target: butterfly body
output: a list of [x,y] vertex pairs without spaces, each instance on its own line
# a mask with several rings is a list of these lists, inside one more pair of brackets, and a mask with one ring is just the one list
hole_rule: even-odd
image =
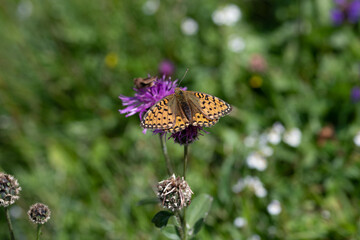
[[209,127],[215,124],[219,119],[221,117],[231,112],[231,106],[224,101],[216,97],[203,93],[192,91],[184,91],[179,88],[175,88],[175,93],[168,96],[159,101],[148,110],[143,117],[141,123],[141,127],[148,129],[158,129],[173,133],[183,130],[190,125],[203,127],[201,126]]

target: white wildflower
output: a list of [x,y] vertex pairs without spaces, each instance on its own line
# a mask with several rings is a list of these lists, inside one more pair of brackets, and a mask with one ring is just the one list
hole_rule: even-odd
[[155,14],[159,7],[160,3],[160,1],[158,0],[147,0],[142,7],[143,12],[147,15],[151,15]]
[[267,135],[267,138],[270,143],[276,145],[280,143],[281,139],[281,134],[279,134],[279,133],[272,130],[270,130]]
[[251,236],[246,240],[261,240],[260,236],[256,234],[255,234]]
[[235,185],[233,185],[232,190],[234,193],[238,193],[240,192],[247,186],[244,180],[243,179],[239,179]]
[[242,37],[233,35],[235,36],[233,36],[230,37],[228,43],[228,47],[232,52],[236,52],[236,53],[240,52],[245,49],[246,45]]
[[262,198],[266,196],[267,195],[267,191],[264,187],[263,184],[258,177],[246,176],[245,178],[241,179],[239,179],[237,183],[232,187],[233,192],[238,193],[242,191],[243,189],[247,187],[254,192],[257,197]]
[[354,137],[353,142],[354,140],[355,145],[360,147],[360,130]]
[[282,209],[281,210],[281,205],[279,201],[277,200],[273,200],[267,207],[267,211],[272,215],[276,215],[280,214],[280,213]]
[[302,133],[301,132],[298,128],[294,128],[290,130],[285,132],[284,134],[283,141],[287,144],[293,147],[298,147],[301,142]]
[[244,145],[249,148],[251,148],[255,146],[257,139],[258,138],[254,135],[249,135],[251,136],[246,136],[244,140]]
[[283,125],[281,125],[283,124],[279,122],[275,122],[272,127],[272,130],[281,134],[285,131],[285,129]]
[[237,217],[236,219],[235,217],[234,224],[237,228],[241,228],[245,226],[247,223],[246,219],[242,217]]
[[261,154],[267,157],[268,157],[272,156],[274,152],[273,148],[272,148],[269,146],[266,145],[259,148],[261,149],[259,150]]
[[193,35],[197,33],[198,31],[198,24],[194,19],[190,18],[187,18],[183,20],[181,24],[181,28],[182,32],[186,35]]
[[258,198],[263,198],[267,196],[267,190],[261,185],[262,186],[258,185],[260,186],[256,186],[255,190],[254,188],[255,194]]
[[272,127],[268,133],[267,134],[267,138],[270,143],[275,145],[279,144],[281,140],[281,136],[285,129],[283,125],[281,123],[277,122],[275,123],[274,123]]
[[268,143],[268,139],[267,134],[263,133],[262,133],[259,138],[259,146],[264,146]]
[[249,154],[247,158],[246,157],[246,162],[249,168],[258,170],[259,171],[264,171],[267,167],[267,162],[264,156],[257,152]]
[[241,11],[239,7],[237,5],[233,4],[229,4],[224,7],[216,10],[212,15],[212,19],[215,24],[218,25],[226,25],[231,26],[233,25],[240,20],[241,16]]

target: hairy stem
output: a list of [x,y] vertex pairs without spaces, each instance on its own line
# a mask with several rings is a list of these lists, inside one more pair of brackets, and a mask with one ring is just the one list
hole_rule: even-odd
[[5,207],[6,217],[7,221],[10,234],[10,236],[11,240],[15,240],[15,238],[12,225],[10,216],[9,212],[9,208],[7,207]]
[[160,137],[161,146],[164,156],[167,168],[167,172],[170,177],[173,172],[173,171],[170,160],[167,149],[165,141],[165,135],[161,135],[160,133],[159,137]]

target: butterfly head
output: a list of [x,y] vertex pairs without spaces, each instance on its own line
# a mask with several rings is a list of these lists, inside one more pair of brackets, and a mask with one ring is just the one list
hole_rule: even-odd
[[176,89],[175,87],[175,93],[174,91],[175,95],[175,96],[179,97],[183,96],[184,92],[185,91],[181,90],[178,86]]

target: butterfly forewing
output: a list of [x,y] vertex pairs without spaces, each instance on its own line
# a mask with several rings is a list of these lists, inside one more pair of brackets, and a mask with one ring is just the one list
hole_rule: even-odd
[[172,128],[175,124],[175,115],[174,111],[171,107],[176,100],[173,94],[172,94],[159,101],[148,110],[143,117],[143,120],[141,121],[141,125],[143,128],[150,129],[155,129],[166,130]]
[[188,97],[189,101],[191,101],[198,106],[198,107],[205,116],[206,118],[211,119],[217,119],[230,113],[232,109],[230,105],[224,101],[214,96],[208,94],[197,92],[189,91]]

